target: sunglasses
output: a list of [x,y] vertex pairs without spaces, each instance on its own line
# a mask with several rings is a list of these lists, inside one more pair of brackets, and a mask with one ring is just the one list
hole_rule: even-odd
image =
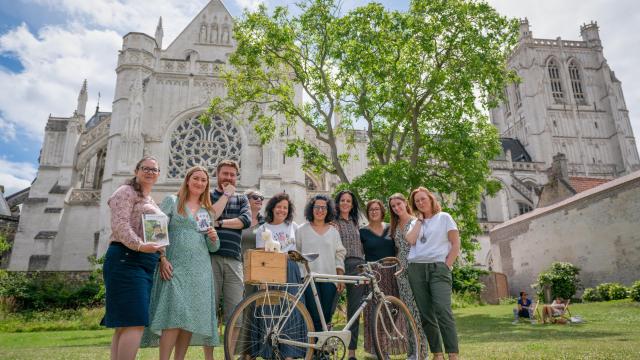
[[250,197],[252,200],[259,201],[257,200],[262,201],[264,200],[264,196],[258,195],[252,195]]
[[327,206],[319,206],[315,205],[317,206],[313,206],[313,210],[321,211],[325,211],[327,210]]

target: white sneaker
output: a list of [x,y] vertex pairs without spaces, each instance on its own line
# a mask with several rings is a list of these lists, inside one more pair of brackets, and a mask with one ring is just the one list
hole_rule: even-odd
[[517,325],[519,322],[519,320],[515,320],[511,323],[514,325]]

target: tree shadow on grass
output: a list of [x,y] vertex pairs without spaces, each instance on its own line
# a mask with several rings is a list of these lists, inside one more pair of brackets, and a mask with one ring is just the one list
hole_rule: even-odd
[[466,343],[474,343],[491,342],[497,339],[506,342],[529,342],[533,340],[543,340],[556,341],[560,339],[603,339],[625,334],[619,332],[596,330],[589,330],[588,323],[582,324],[533,324],[523,323],[516,325],[512,325],[510,320],[503,318],[488,315],[476,314],[460,315],[456,316],[456,320],[459,338]]

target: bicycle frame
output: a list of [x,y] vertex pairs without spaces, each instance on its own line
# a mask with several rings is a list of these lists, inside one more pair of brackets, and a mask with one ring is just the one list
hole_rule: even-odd
[[[308,332],[308,336],[318,339],[314,344],[292,340],[284,338],[278,338],[278,342],[282,344],[307,348],[322,349],[328,338],[333,337],[338,337],[346,344],[350,342],[351,334],[350,329],[359,318],[364,309],[373,299],[374,295],[379,298],[385,297],[380,289],[376,280],[368,276],[352,275],[335,275],[321,274],[310,272],[307,263],[306,265],[307,274],[302,284],[294,296],[295,300],[292,304],[288,305],[286,312],[275,325],[279,328],[284,324],[294,310],[296,305],[304,295],[308,287],[310,287],[314,298],[315,305],[319,315],[322,327],[321,331]],[[371,283],[373,287],[372,291],[364,298],[361,304],[342,330],[338,331],[330,331],[325,321],[318,293],[316,286],[316,282],[324,282],[354,284],[359,285]]]

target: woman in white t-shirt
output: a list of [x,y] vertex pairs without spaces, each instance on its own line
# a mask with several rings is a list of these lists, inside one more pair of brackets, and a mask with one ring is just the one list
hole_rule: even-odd
[[433,353],[436,360],[443,360],[442,342],[450,360],[458,359],[459,352],[456,328],[451,308],[452,276],[451,272],[454,263],[460,252],[460,240],[457,225],[449,214],[441,211],[441,207],[436,198],[430,191],[423,187],[413,190],[410,196],[410,204],[418,219],[416,224],[404,238],[411,247],[408,258],[409,264],[408,272],[409,280],[421,317],[421,322],[429,344],[429,350]]
[[[262,234],[267,230],[271,231],[272,239],[280,243],[281,251],[285,253],[296,248],[295,235],[298,225],[292,221],[294,213],[294,206],[288,194],[284,193],[277,193],[267,203],[265,210],[265,223],[259,226],[256,231],[256,249],[265,249],[265,244]],[[303,318],[298,313],[294,313],[289,319],[283,330],[288,336],[292,340],[304,341],[306,334]],[[279,345],[280,354],[287,359],[302,358],[306,355],[303,348],[285,345]],[[287,269],[287,283],[292,283],[296,284],[302,282],[301,272],[297,264],[288,258]],[[251,357],[271,358],[273,355],[273,350],[270,344],[265,344],[258,349],[253,349],[255,353]],[[292,286],[280,289],[290,292],[294,296],[298,287]],[[300,300],[304,303],[303,299]]]

